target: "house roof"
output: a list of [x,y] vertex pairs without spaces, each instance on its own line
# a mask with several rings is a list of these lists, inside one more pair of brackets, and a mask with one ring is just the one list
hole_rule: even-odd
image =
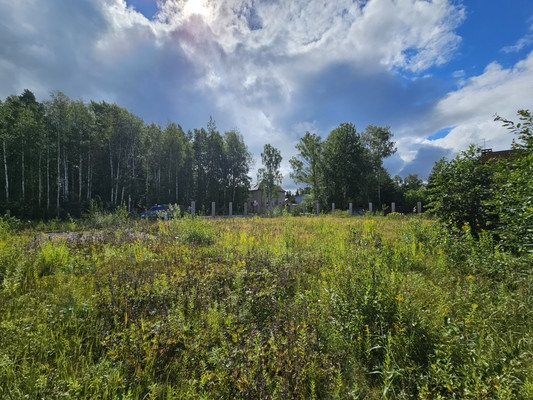
[[481,157],[483,162],[487,162],[490,159],[497,159],[508,158],[513,154],[516,152],[512,150],[492,151],[492,149],[483,149]]
[[[250,188],[250,191],[256,191],[261,190],[260,187],[259,183],[253,183]],[[278,186],[278,191],[281,192],[285,192],[287,191]]]

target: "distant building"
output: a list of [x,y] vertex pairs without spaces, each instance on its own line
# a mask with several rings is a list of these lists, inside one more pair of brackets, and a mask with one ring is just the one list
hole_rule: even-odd
[[486,162],[492,159],[498,160],[499,159],[505,159],[510,158],[513,153],[515,153],[515,150],[492,151],[492,149],[483,149],[482,151],[481,158],[483,162]]
[[[250,194],[248,202],[248,209],[250,213],[266,213],[269,209],[269,205],[267,201],[266,197],[263,191],[259,186],[259,184],[253,184],[250,190]],[[274,198],[274,202],[273,207],[284,206],[286,202],[285,195],[286,195],[286,191],[279,187],[277,197]]]

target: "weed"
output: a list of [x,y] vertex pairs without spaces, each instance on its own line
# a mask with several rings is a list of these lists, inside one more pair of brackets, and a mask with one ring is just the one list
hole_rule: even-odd
[[[87,221],[51,222],[38,227],[45,232],[66,228],[79,232],[38,236],[36,231],[18,231],[0,222],[0,331],[0,398],[198,399],[225,398],[319,399],[332,398],[400,399],[479,398],[529,399],[533,392],[533,335],[530,322],[533,316],[533,281],[530,255],[515,256],[494,248],[491,238],[482,234],[476,242],[466,233],[449,233],[431,221],[420,218],[368,216],[357,218],[338,216],[223,219],[185,218],[166,221],[131,223],[120,209],[113,215],[104,215],[94,206]],[[98,225],[99,232],[86,229]]]

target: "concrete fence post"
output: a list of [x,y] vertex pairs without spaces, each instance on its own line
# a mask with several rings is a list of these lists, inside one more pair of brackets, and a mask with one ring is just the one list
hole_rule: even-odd
[[332,214],[335,213],[335,203],[332,203]]
[[369,204],[369,213],[372,214],[373,212],[373,204],[371,201]]
[[353,214],[353,203],[349,203],[349,215],[352,216]]
[[215,212],[216,204],[215,202],[212,202],[211,207],[211,215],[214,219],[215,216]]
[[320,210],[320,206],[318,202],[316,204],[316,214],[318,217]]
[[422,213],[422,204],[421,202],[417,202],[417,212],[418,214]]
[[232,217],[233,212],[232,207],[232,202],[229,202],[229,217]]
[[395,202],[392,202],[391,205],[391,212],[395,212],[396,208]]
[[244,204],[244,216],[246,217],[248,214],[248,204],[246,201]]
[[195,218],[194,217],[196,212],[195,205],[195,201],[191,201],[191,217]]

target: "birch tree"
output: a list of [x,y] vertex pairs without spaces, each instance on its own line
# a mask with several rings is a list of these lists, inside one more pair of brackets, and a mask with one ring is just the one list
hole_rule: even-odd
[[2,152],[4,175],[4,186],[5,200],[6,204],[9,204],[9,177],[7,157],[7,148],[11,138],[10,130],[9,115],[9,109],[7,104],[0,101],[0,135],[2,142]]
[[263,192],[267,202],[270,216],[273,217],[273,211],[274,199],[277,197],[278,187],[282,180],[282,176],[280,169],[282,158],[280,151],[269,144],[266,144],[262,153],[261,154],[262,163],[265,167],[258,170],[258,178],[259,186]]
[[310,187],[314,202],[324,203],[324,180],[323,157],[323,143],[321,137],[316,134],[312,134],[307,131],[297,144],[296,148],[299,152],[298,156],[293,157],[289,160],[292,170],[290,177],[297,183],[303,183]]

